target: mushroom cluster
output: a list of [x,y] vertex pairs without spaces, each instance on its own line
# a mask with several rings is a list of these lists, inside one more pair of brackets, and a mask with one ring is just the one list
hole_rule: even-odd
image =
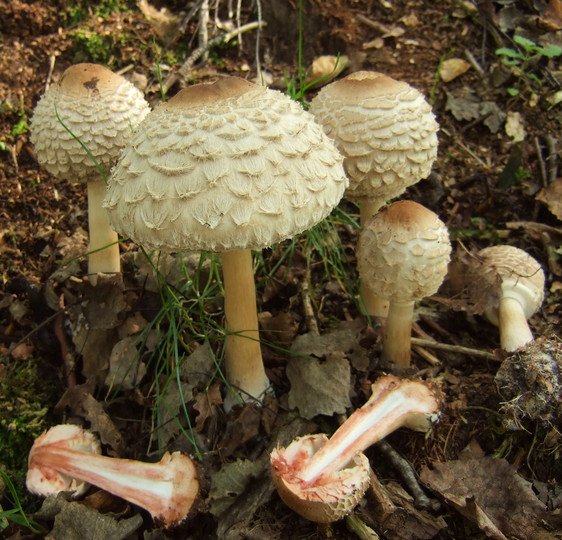
[[[360,204],[360,221],[363,226],[387,201],[400,195],[411,185],[427,177],[437,156],[437,137],[438,125],[430,106],[421,93],[403,81],[398,81],[381,73],[369,71],[358,71],[324,87],[312,101],[310,111],[332,139],[344,157],[344,166],[350,181],[345,197]],[[361,293],[367,312],[374,316],[386,316],[388,302],[376,296],[363,284],[361,278]]]
[[62,75],[59,80],[46,91],[35,107],[30,127],[37,160],[54,176],[74,182],[86,182],[88,191],[88,211],[90,244],[88,261],[90,274],[120,272],[118,236],[110,226],[102,204],[106,189],[103,175],[108,175],[132,134],[132,129],[149,113],[149,107],[141,92],[125,78],[100,65],[84,63],[71,66]]
[[447,227],[434,212],[413,201],[399,201],[387,206],[366,223],[360,234],[357,249],[358,268],[366,287],[379,297],[389,299],[390,303],[383,345],[383,360],[394,365],[397,370],[407,369],[410,363],[411,329],[415,302],[436,292],[446,276],[451,249]]
[[326,217],[341,199],[347,185],[340,154],[309,113],[286,95],[235,77],[224,77],[211,84],[205,83],[186,88],[151,112],[140,125],[111,175],[104,206],[115,229],[144,247],[168,252],[202,250],[221,252],[225,292],[226,342],[226,373],[228,381],[237,389],[242,400],[261,399],[268,386],[260,348],[251,250],[260,250],[308,229]]

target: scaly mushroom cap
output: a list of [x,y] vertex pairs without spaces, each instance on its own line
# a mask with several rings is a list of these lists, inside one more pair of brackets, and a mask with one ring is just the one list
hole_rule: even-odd
[[162,251],[261,249],[308,229],[326,217],[342,197],[347,184],[340,154],[313,119],[300,105],[283,94],[234,77],[225,77],[212,84],[201,84],[186,88],[148,115],[139,127],[112,174],[104,204],[114,228],[140,245]]
[[368,487],[370,482],[370,464],[365,454],[360,453],[355,456],[346,467],[330,474],[330,479],[320,485],[315,484],[311,485],[297,480],[299,464],[305,462],[329,440],[325,434],[316,434],[297,438],[286,448],[279,447],[271,453],[272,477],[278,493],[287,506],[305,518],[320,523],[330,523],[338,520],[349,514],[358,503]]
[[379,296],[400,302],[417,301],[436,292],[446,275],[451,249],[447,228],[434,212],[413,201],[399,201],[385,207],[366,224],[360,234],[357,249],[358,270],[365,285]]
[[88,483],[65,475],[43,465],[37,466],[35,457],[43,448],[57,445],[65,449],[70,449],[95,454],[101,454],[101,446],[94,434],[76,425],[68,424],[61,424],[53,427],[39,436],[35,441],[28,456],[28,470],[26,480],[26,485],[29,491],[37,495],[46,496],[64,491],[73,492],[73,496],[79,496],[85,493],[89,487]]
[[[37,159],[52,175],[74,181],[101,180],[101,176],[91,158],[73,135],[79,139],[99,162],[106,176],[117,161],[120,152],[132,134],[132,129],[149,113],[149,107],[141,92],[123,77],[100,65],[84,63],[71,66],[64,72],[59,81],[51,86],[36,105],[31,122],[31,140],[34,145]],[[57,119],[57,112],[63,124]]]
[[324,87],[312,101],[310,111],[336,145],[345,158],[344,165],[350,180],[350,185],[345,194],[347,198],[359,201],[384,201],[398,196],[409,186],[428,176],[437,154],[437,137],[438,125],[430,106],[421,93],[404,82],[398,81],[380,73],[367,71],[359,71]]
[[[545,276],[540,264],[525,251],[511,245],[498,245],[481,249],[478,254],[482,259],[485,265],[498,274],[501,280],[502,295],[507,295],[518,300],[522,307],[526,318],[530,317],[541,307],[544,297]],[[486,316],[493,324],[498,325],[498,305],[489,305],[486,310]]]

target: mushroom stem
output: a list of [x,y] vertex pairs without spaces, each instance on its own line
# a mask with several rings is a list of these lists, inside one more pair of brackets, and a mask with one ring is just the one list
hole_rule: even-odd
[[29,460],[28,487],[30,491],[47,494],[43,488],[36,489],[30,478],[36,478],[36,471],[43,473],[46,485],[53,476],[53,472],[94,485],[147,510],[156,521],[168,527],[177,524],[186,517],[199,491],[199,486],[195,467],[190,458],[178,452],[172,454],[166,453],[159,463],[148,463],[127,459],[111,458],[94,453],[95,447],[91,446],[91,451],[72,449],[72,444],[82,436],[87,437],[89,432],[76,428],[77,434],[52,442],[47,442],[39,436],[30,453]]
[[372,385],[372,396],[361,408],[356,410],[333,435],[304,465],[297,474],[298,478],[307,484],[320,483],[330,475],[344,467],[353,457],[400,427],[405,426],[417,430],[427,430],[430,424],[429,417],[437,411],[438,405],[436,398],[426,385],[418,381],[407,380],[392,376],[387,376],[380,379]]
[[386,326],[386,331],[383,343],[382,359],[386,362],[393,364],[396,370],[400,371],[407,369],[410,365],[411,341],[411,332],[415,301],[410,301],[402,302],[391,299],[390,303]]
[[[221,253],[225,294],[225,310],[227,333],[225,345],[226,375],[228,382],[235,387],[242,401],[248,401],[248,397],[260,401],[269,386],[269,381],[265,373],[261,351],[259,336],[255,287],[253,270],[252,255],[250,250],[236,250]],[[233,399],[227,397],[225,405],[229,410],[235,403]]]
[[524,310],[520,302],[514,298],[505,296],[501,298],[499,308],[499,327],[501,347],[508,352],[512,352],[522,347],[534,339],[528,324]]
[[[389,301],[375,294],[371,289],[364,285],[363,281],[361,279],[360,286],[360,293],[364,308],[366,313],[372,317],[385,318],[388,316],[389,305]],[[360,223],[362,227],[374,216],[375,216],[384,204],[379,201],[362,201],[360,205]]]
[[89,274],[103,273],[120,273],[120,257],[118,239],[118,234],[110,227],[108,216],[106,212],[102,207],[102,203],[106,194],[106,186],[104,181],[101,180],[87,181],[88,200],[89,237],[90,241],[88,261],[88,270]]

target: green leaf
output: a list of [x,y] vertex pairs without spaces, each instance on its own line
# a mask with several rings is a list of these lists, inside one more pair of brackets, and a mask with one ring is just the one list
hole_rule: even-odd
[[510,58],[519,59],[524,59],[525,57],[522,53],[513,49],[503,47],[505,48],[500,48],[496,49],[495,54],[498,55],[506,56]]
[[536,43],[529,39],[525,38],[521,36],[515,35],[513,38],[514,41],[523,47],[529,52],[530,51],[539,51],[540,49],[537,45]]
[[556,57],[562,55],[562,47],[560,47],[556,45],[549,44],[548,46],[541,49],[541,54],[548,57]]
[[511,87],[507,89],[507,93],[511,96],[514,97],[518,95],[519,94],[519,90],[515,88]]

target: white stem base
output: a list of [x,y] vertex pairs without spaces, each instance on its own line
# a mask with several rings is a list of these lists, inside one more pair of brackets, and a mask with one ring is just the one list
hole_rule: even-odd
[[90,253],[88,257],[88,274],[105,273],[117,273],[121,271],[120,264],[120,257],[118,239],[118,235],[110,226],[107,213],[102,207],[102,203],[106,193],[106,186],[103,180],[89,181],[87,185],[88,193],[88,203],[89,237],[90,242],[89,249]]
[[[223,277],[225,292],[225,307],[226,325],[228,333],[225,344],[226,378],[236,391],[242,402],[256,401],[261,403],[263,397],[269,386],[269,381],[265,373],[259,339],[256,297],[251,250],[242,250],[225,252],[221,254],[223,269]],[[229,394],[225,402],[225,407],[228,411],[236,403],[236,399]]]

